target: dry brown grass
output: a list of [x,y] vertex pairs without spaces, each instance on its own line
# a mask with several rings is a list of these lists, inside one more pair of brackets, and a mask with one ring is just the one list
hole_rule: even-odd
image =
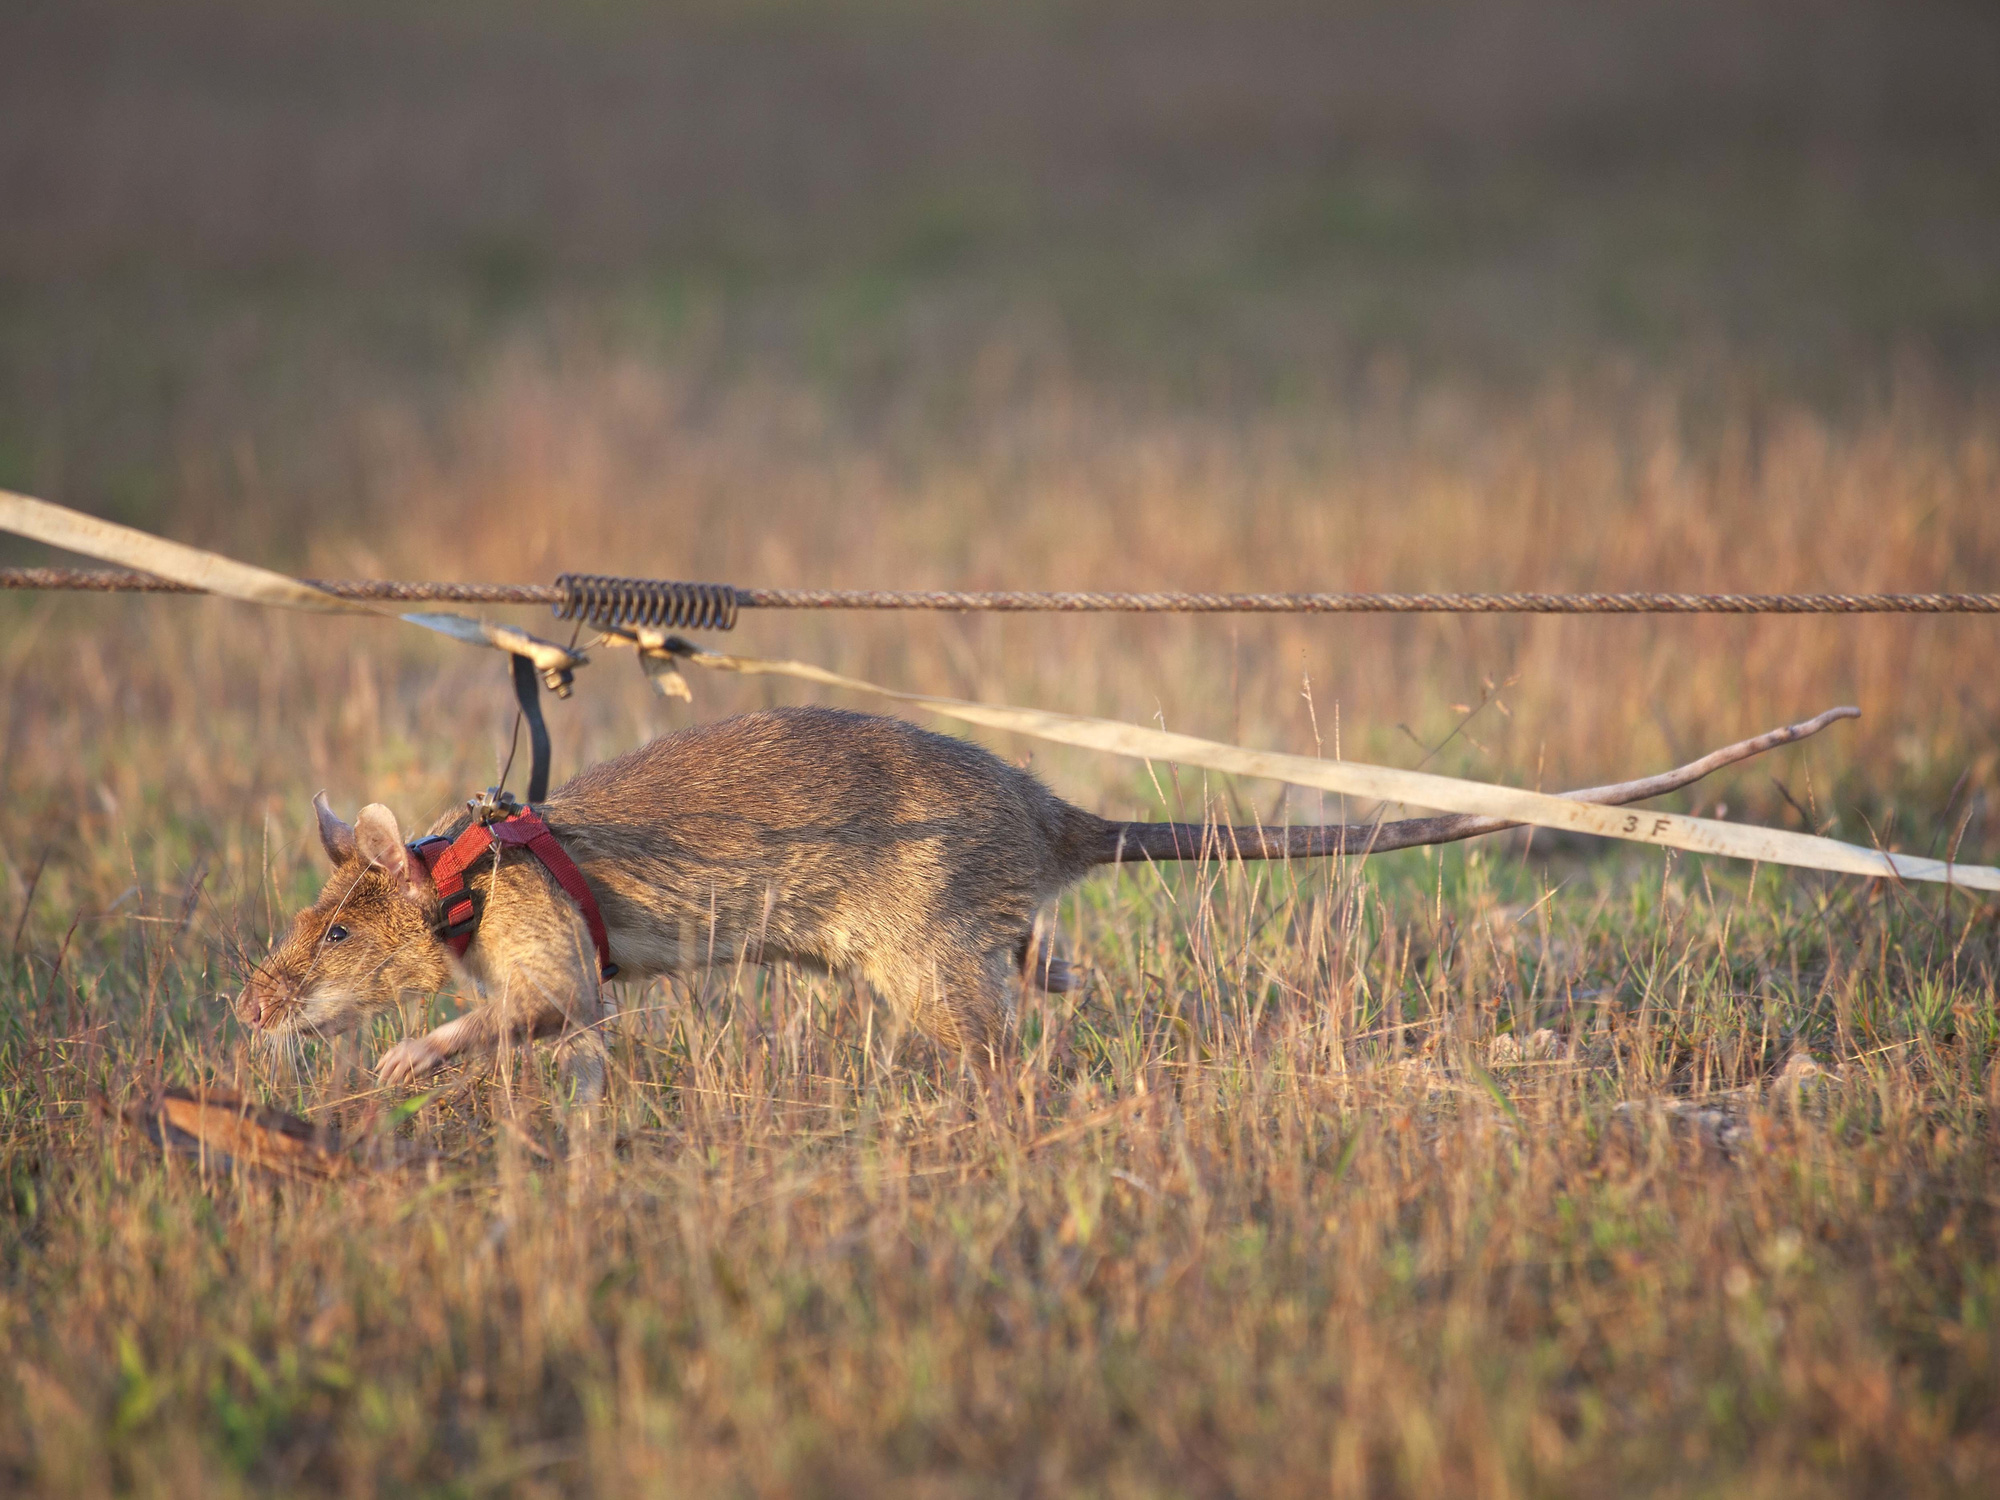
[[[291,1069],[252,1050],[224,1016],[233,963],[317,877],[306,799],[319,784],[425,816],[491,779],[506,718],[495,664],[371,626],[267,620],[217,604],[76,600],[10,605],[4,846],[11,918],[41,869],[8,992],[1,1338],[11,1353],[0,1456],[20,1484],[64,1492],[250,1490],[862,1493],[1600,1492],[1606,1488],[1975,1493],[1996,1475],[1994,979],[2000,944],[1992,906],[1631,856],[1524,855],[1520,844],[1341,873],[1196,871],[1095,880],[1060,914],[1093,978],[1084,994],[1025,1014],[1017,1098],[985,1115],[847,985],[750,972],[630,994],[618,1044],[616,1153],[570,1163],[539,1070],[453,1080],[394,1128],[429,1154],[423,1167],[337,1188],[210,1184],[91,1123],[88,1094],[212,1077],[316,1114],[379,1098],[358,1068],[396,1028]],[[821,433],[795,456],[743,420],[676,430],[668,375],[618,367],[584,378],[518,367],[466,398],[456,439],[391,450],[367,553],[339,535],[306,551],[323,570],[543,576],[560,560],[767,581],[1800,584],[1972,584],[1996,552],[1992,429],[1891,413],[1847,431],[1794,416],[1749,456],[1697,458],[1658,431],[1660,408],[1559,395],[1507,412],[1347,464],[1337,429],[1213,428],[1016,413],[1048,448],[1012,465],[998,436],[899,473]],[[1971,811],[1967,853],[1991,858],[1993,681],[1966,654],[1973,622],[1535,623],[754,620],[741,637],[897,683],[1148,718],[1293,749],[1314,743],[1303,677],[1326,744],[1412,764],[1457,721],[1448,700],[1510,682],[1435,762],[1545,785],[1654,767],[1695,746],[1851,697],[1869,720],[1699,795],[1793,822],[1771,779],[1854,838],[1894,808],[1905,847],[1934,848]],[[621,748],[679,719],[610,658],[554,713],[563,767]],[[1054,755],[1042,769],[1079,800],[1158,816],[1162,802],[1134,769]],[[1555,1057],[1485,1070],[1495,1035],[1557,1032]],[[1841,1074],[1798,1091],[1771,1080],[1795,1047]],[[701,680],[699,716],[758,702],[756,687]],[[1268,787],[1212,788],[1211,810],[1272,812]],[[686,544],[616,544],[652,514]],[[650,466],[638,428],[677,453],[671,482]],[[1185,778],[1166,804],[1205,805]]]
[[[1008,1097],[988,1107],[844,981],[733,969],[624,995],[607,1141],[572,1156],[541,1060],[464,1071],[409,1099],[374,1089],[365,1066],[410,1017],[290,1063],[249,1046],[219,998],[317,872],[310,793],[425,818],[493,779],[509,721],[493,659],[373,625],[279,619],[190,600],[0,598],[0,942],[0,1237],[0,1488],[27,1494],[1988,1494],[2000,1479],[2000,924],[1993,902],[1521,837],[1342,868],[1133,872],[1091,880],[1057,914],[1089,983],[1025,1007]],[[782,585],[1991,589],[2000,573],[2000,441],[1985,18],[1946,6],[1885,26],[1871,8],[1493,8],[1471,32],[1285,9],[1237,25],[1096,6],[1005,23],[875,6],[657,15],[604,6],[551,45],[531,7],[492,21],[202,5],[168,13],[21,7],[0,24],[0,199],[0,480],[306,573],[544,579],[565,567]],[[1635,773],[1844,700],[1867,715],[1676,804],[1999,860],[2000,689],[1987,620],[1043,620],[749,615],[734,641],[881,681],[1551,787]],[[331,1185],[204,1179],[109,1126],[100,1110],[159,1078],[224,1084],[362,1133],[375,1171]],[[1318,816],[1318,801],[999,741],[1080,803],[1129,815]],[[552,713],[559,774],[688,719],[610,656]],[[693,715],[724,715],[791,689],[703,678]]]

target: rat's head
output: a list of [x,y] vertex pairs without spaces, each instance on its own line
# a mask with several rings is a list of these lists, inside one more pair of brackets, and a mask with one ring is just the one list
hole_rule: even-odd
[[334,814],[322,793],[314,799],[321,840],[335,870],[314,903],[298,913],[236,1001],[237,1016],[257,1030],[278,1034],[306,1031],[329,1033],[345,1030],[397,1004],[404,992],[435,993],[451,975],[445,946],[432,929],[433,896],[426,870],[408,853],[393,813],[379,803],[364,807],[352,828]]

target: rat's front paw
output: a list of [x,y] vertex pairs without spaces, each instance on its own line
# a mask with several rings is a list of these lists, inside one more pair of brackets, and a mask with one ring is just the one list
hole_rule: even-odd
[[393,1085],[411,1083],[437,1070],[445,1064],[449,1055],[428,1035],[407,1039],[395,1045],[380,1060],[375,1071],[382,1082]]

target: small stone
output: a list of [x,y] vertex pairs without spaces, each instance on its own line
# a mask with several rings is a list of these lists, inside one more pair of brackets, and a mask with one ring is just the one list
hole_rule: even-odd
[[1488,1066],[1508,1066],[1529,1062],[1551,1060],[1561,1053],[1561,1040],[1555,1032],[1548,1028],[1539,1028],[1524,1038],[1510,1033],[1495,1037],[1488,1047]]
[[1790,1055],[1776,1077],[1775,1083],[1778,1088],[1795,1090],[1814,1080],[1840,1081],[1839,1076],[1818,1064],[1807,1052],[1800,1050]]

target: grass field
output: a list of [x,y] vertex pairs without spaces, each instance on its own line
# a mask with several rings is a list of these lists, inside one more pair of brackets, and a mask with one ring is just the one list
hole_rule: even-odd
[[[729,967],[620,995],[608,1131],[574,1152],[545,1059],[528,1053],[390,1093],[367,1070],[416,1015],[288,1062],[258,1048],[227,1012],[245,966],[320,878],[311,793],[424,821],[495,779],[512,720],[496,660],[383,625],[269,617],[213,601],[8,596],[0,625],[0,1490],[44,1495],[1987,1495],[2000,1485],[2000,910],[1990,899],[1522,835],[1344,865],[1127,871],[1090,879],[1054,914],[1088,981],[1077,994],[1024,999],[1003,1101],[980,1106],[946,1063],[846,980]],[[916,587],[1991,589],[2000,586],[2000,26],[1974,6],[1561,5],[1305,8],[1272,2],[1227,19],[1179,5],[626,7],[21,4],[0,25],[0,483],[309,575],[545,580],[564,568],[785,585]],[[1669,807],[2000,863],[2000,681],[1990,620],[899,619],[749,613],[729,643],[889,683],[1552,789],[1638,775],[1845,701],[1865,716],[1666,801]],[[115,1113],[154,1082],[218,1083],[347,1130],[368,1170],[334,1184],[210,1178],[122,1130]],[[993,737],[1074,801],[1117,816],[1315,821],[1365,808]],[[802,694],[704,677],[685,707],[604,652],[551,714],[559,777],[666,729]]]

